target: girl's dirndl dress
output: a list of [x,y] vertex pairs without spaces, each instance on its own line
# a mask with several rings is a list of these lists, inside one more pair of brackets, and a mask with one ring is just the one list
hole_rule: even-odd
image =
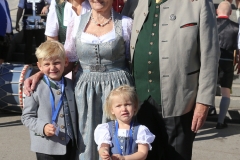
[[131,128],[131,133],[130,135],[130,130],[122,129],[118,129],[118,131],[116,131],[116,121],[111,121],[109,122],[98,125],[94,132],[94,137],[95,141],[97,144],[99,149],[102,143],[105,143],[110,145],[110,155],[114,154],[129,155],[130,155],[138,151],[138,144],[148,144],[149,148],[150,151],[152,149],[151,144],[154,140],[156,136],[152,134],[146,126],[136,123],[135,122]]

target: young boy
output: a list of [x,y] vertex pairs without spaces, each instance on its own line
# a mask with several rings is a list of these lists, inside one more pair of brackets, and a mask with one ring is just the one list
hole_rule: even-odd
[[22,121],[25,126],[29,128],[31,140],[31,150],[36,152],[37,160],[71,160],[75,159],[77,142],[77,114],[74,97],[73,86],[71,80],[63,77],[64,67],[68,66],[68,61],[65,57],[65,52],[62,44],[56,41],[46,41],[39,46],[36,52],[36,56],[38,60],[37,64],[40,70],[44,73],[44,77],[38,84],[36,89],[31,96],[25,98],[22,116]]

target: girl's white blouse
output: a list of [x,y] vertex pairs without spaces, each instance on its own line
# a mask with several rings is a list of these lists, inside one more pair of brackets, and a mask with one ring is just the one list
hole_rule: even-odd
[[[51,37],[57,37],[58,35],[59,25],[57,16],[56,11],[56,4],[55,0],[52,0],[49,8],[49,12],[47,16],[46,27],[45,31],[45,35]],[[64,26],[68,26],[69,23],[73,16],[74,17],[81,17],[76,14],[76,13],[72,8],[72,4],[67,1],[64,8],[63,24]],[[89,11],[90,11],[91,8],[89,2],[85,1],[81,3],[82,7],[82,10],[80,15],[85,13]]]
[[[98,145],[98,150],[103,142],[104,143],[111,145],[109,146],[112,146],[111,138],[109,130],[109,126],[108,123],[102,123],[104,124],[99,124],[96,128],[94,132],[94,139],[97,145]],[[151,144],[154,140],[155,139],[155,135],[152,134],[146,126],[142,125],[140,125],[138,131],[137,135],[137,139],[135,142],[138,144],[148,144],[149,148],[150,151],[152,148]],[[124,137],[128,137],[129,135],[129,130],[123,129],[119,129],[118,132],[118,136]]]
[[[78,61],[78,58],[76,50],[76,41],[77,33],[81,17],[73,17],[71,21],[70,21],[67,29],[67,33],[66,40],[64,46],[66,54],[70,62]],[[94,44],[98,44],[111,41],[115,39],[116,35],[115,34],[115,30],[113,27],[113,30],[99,37],[84,32],[83,34],[82,32],[81,40],[82,42]],[[130,59],[130,38],[132,26],[132,19],[128,17],[124,16],[122,18],[122,24],[123,38],[125,42],[126,56],[127,59]]]

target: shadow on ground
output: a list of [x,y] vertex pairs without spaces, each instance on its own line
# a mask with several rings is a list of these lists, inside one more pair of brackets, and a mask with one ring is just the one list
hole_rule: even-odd
[[19,116],[21,116],[21,113],[12,112],[3,110],[0,109],[0,118],[5,117]]
[[6,111],[0,110],[0,128],[5,127],[17,126],[22,125],[22,124],[21,120],[14,120],[6,122],[5,119],[3,123],[2,121],[4,120],[1,120],[9,117],[10,119],[10,117],[21,116],[21,113],[18,113]]
[[[228,110],[229,118],[228,115],[225,117],[225,122],[227,123],[231,123],[240,124],[240,114],[238,110],[230,109],[232,110]],[[214,116],[209,116],[207,117],[207,121],[214,122],[216,122],[217,124],[218,115],[212,115]]]
[[195,141],[209,140],[211,139],[222,140],[233,135],[239,135],[240,133],[240,126],[236,125],[229,125],[228,128],[222,129],[215,129],[216,124],[214,123],[205,123],[201,130],[197,135],[195,139]]
[[22,124],[21,120],[16,120],[14,121],[8,122],[0,123],[0,128],[5,127],[9,127],[22,125]]

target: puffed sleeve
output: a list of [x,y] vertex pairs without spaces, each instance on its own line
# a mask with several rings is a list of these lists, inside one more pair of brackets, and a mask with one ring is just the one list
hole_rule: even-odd
[[142,125],[140,125],[138,131],[137,136],[137,140],[134,142],[142,144],[148,144],[149,146],[149,150],[153,149],[152,148],[151,144],[154,140],[155,139],[155,135],[152,134],[146,126]]
[[129,61],[130,59],[130,40],[131,36],[132,24],[132,19],[128,17],[124,16],[123,16],[122,20],[122,24],[123,28],[122,26],[123,32],[123,38],[125,42],[125,47],[126,53],[125,51],[126,57]]
[[75,34],[74,29],[74,25],[77,25],[73,22],[75,22],[75,17],[73,16],[69,23],[67,28],[66,39],[64,46],[66,54],[66,55],[68,58],[69,62],[74,62],[78,60],[78,58],[76,49],[75,38],[77,36],[73,34]]
[[98,146],[98,150],[99,150],[102,143],[105,143],[110,145],[111,147],[112,145],[111,138],[109,130],[109,125],[106,123],[102,123],[104,124],[99,124],[96,128],[94,132],[94,139],[96,143]]

